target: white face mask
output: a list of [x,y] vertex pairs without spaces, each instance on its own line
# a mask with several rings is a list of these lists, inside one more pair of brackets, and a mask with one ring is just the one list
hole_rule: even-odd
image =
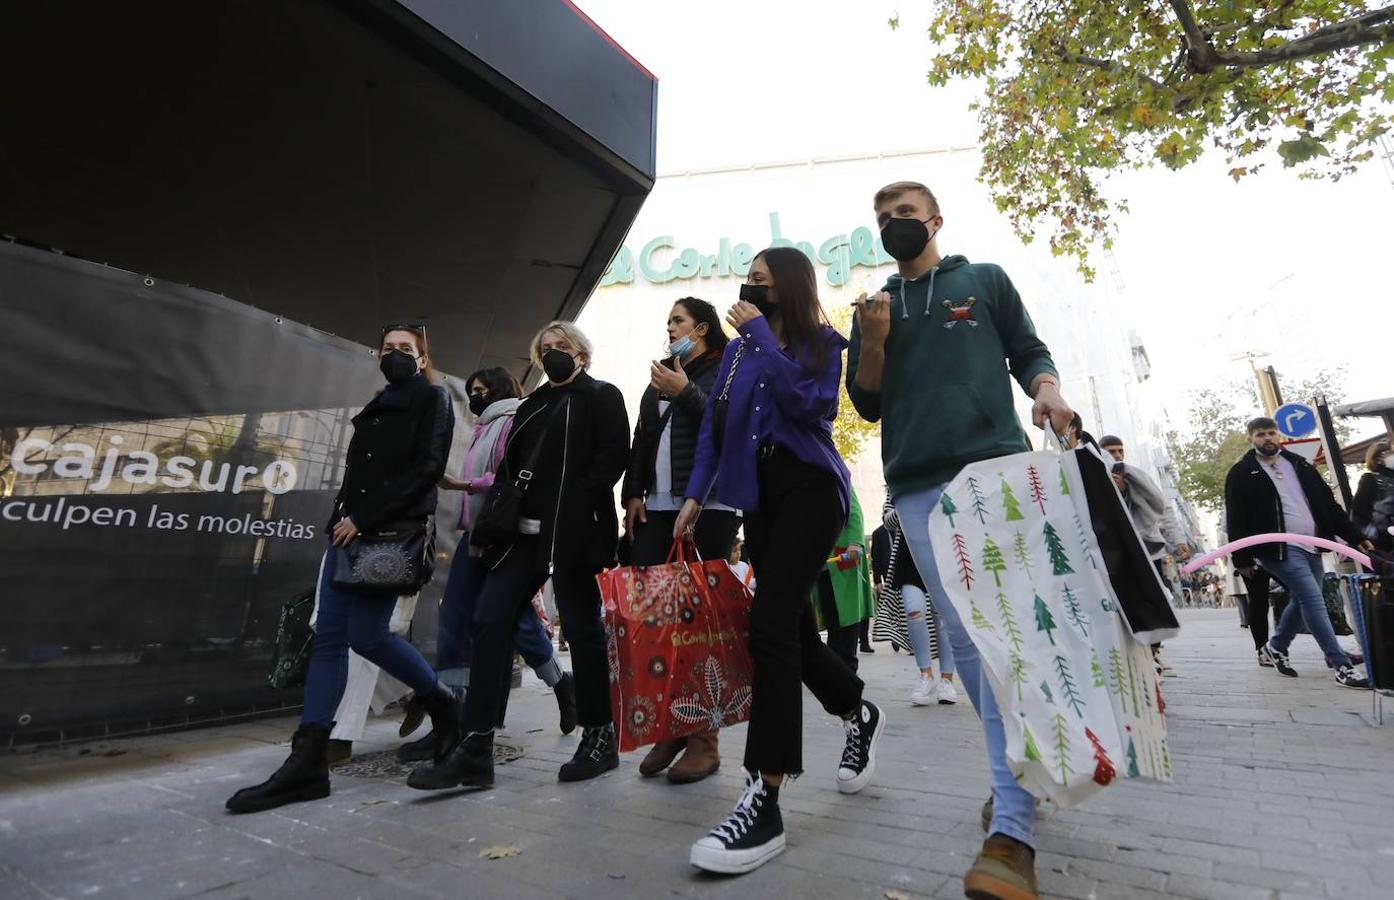
[[1390,470],[1394,470],[1394,453],[1389,453],[1385,455],[1382,463],[1383,467]]

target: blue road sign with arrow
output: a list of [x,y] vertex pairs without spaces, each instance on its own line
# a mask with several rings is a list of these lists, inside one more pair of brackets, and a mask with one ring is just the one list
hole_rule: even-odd
[[1274,416],[1279,432],[1291,439],[1303,438],[1316,430],[1318,422],[1316,413],[1310,406],[1300,403],[1287,403],[1278,408]]

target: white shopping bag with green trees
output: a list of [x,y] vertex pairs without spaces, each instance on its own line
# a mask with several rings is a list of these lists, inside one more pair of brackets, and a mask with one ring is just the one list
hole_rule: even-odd
[[1093,526],[1076,453],[1031,452],[971,464],[946,488],[928,526],[941,581],[978,650],[1005,725],[1008,762],[1020,782],[1034,794],[1067,806],[1078,802],[1119,777],[1145,777],[1170,782],[1172,775],[1159,682],[1148,645],[1134,636],[1120,608]]

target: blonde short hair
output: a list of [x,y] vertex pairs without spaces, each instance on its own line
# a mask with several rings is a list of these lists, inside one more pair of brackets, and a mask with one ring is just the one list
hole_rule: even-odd
[[917,192],[923,195],[928,201],[932,212],[937,216],[940,211],[937,199],[926,185],[918,182],[908,181],[899,181],[885,186],[876,192],[873,201],[873,208],[879,208],[882,204],[898,198],[905,193]]
[[585,357],[583,368],[587,367],[593,358],[594,348],[589,338],[573,323],[568,321],[554,320],[538,331],[532,340],[530,347],[530,359],[533,366],[542,368],[542,353],[540,347],[544,337],[550,333],[555,333],[571,345],[572,349]]

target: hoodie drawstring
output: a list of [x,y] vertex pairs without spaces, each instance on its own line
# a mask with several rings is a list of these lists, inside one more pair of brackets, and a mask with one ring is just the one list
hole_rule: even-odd
[[937,265],[930,270],[930,276],[925,309],[924,316],[928,318],[931,314],[934,285],[938,267]]
[[905,280],[901,279],[899,283],[899,295],[902,306],[902,313],[901,320],[909,320],[908,307],[905,295]]

